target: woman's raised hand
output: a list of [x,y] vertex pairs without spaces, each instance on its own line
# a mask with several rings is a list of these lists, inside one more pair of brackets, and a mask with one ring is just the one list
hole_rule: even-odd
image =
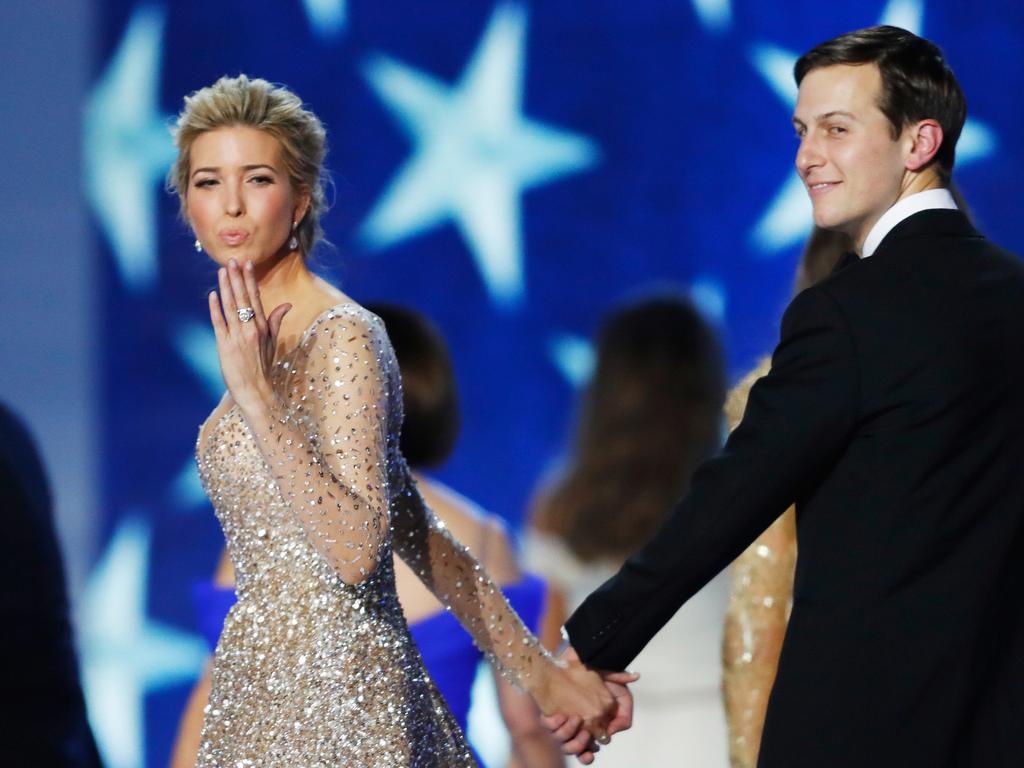
[[291,304],[282,304],[276,307],[268,318],[264,312],[252,262],[248,260],[243,270],[233,258],[227,266],[218,270],[219,290],[209,292],[209,305],[211,321],[214,330],[222,375],[228,390],[245,417],[250,416],[270,407],[274,397],[270,379],[278,335],[283,317],[291,308]]

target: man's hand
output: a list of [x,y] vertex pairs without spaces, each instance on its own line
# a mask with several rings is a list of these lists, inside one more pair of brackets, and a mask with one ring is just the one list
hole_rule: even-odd
[[609,691],[600,675],[586,667],[577,659],[561,658],[540,666],[530,678],[528,691],[545,715],[567,714],[578,717],[580,722],[578,727],[595,736],[606,737],[608,725],[615,716],[617,705],[613,694]]
[[[558,713],[541,719],[544,724],[561,746],[563,753],[575,755],[582,764],[590,766],[600,748],[593,735],[585,726],[581,718],[577,716]],[[639,675],[629,672],[598,672],[606,688],[613,698],[615,705],[607,725],[607,738],[602,738],[600,743],[607,743],[613,734],[626,730],[632,725],[633,699],[627,685],[639,679]],[[582,664],[577,654],[570,645],[558,658],[570,664]]]

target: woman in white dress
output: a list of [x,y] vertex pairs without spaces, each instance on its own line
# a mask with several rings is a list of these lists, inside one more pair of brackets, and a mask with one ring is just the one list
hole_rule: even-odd
[[[619,568],[624,559],[646,541],[688,486],[693,469],[718,448],[722,431],[721,411],[724,397],[724,376],[716,337],[688,300],[668,295],[637,302],[614,312],[604,323],[598,339],[596,372],[582,399],[574,444],[562,470],[540,490],[534,503],[524,553],[525,564],[560,589],[564,608],[562,618]],[[635,685],[634,729],[620,735],[597,757],[603,768],[641,768],[683,765],[723,768],[727,766],[726,731],[720,696],[720,634],[726,602],[726,580],[719,576],[681,610],[632,663],[641,678]]]

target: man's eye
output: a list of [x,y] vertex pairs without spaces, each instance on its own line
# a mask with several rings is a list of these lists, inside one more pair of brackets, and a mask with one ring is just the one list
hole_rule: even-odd
[[842,134],[846,132],[846,128],[841,126],[831,126],[829,129],[829,133],[833,135],[838,135]]

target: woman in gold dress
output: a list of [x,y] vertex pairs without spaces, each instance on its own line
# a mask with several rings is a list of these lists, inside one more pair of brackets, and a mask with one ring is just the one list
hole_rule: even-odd
[[[730,760],[733,768],[752,768],[756,765],[769,695],[773,685],[792,602],[793,579],[797,552],[795,509],[791,507],[749,546],[733,564],[729,605],[726,616],[723,641],[723,693],[729,732]],[[833,269],[843,253],[853,247],[845,235],[815,228],[802,254],[794,286],[795,294],[825,278]],[[771,360],[763,358],[757,367],[735,386],[727,399],[725,409],[729,430],[735,428],[742,418],[753,383],[768,372]]]
[[308,270],[305,258],[319,239],[325,130],[290,91],[258,79],[226,78],[187,97],[174,132],[179,156],[169,177],[197,243],[218,265],[218,290],[209,294],[209,309],[227,394],[200,430],[196,451],[200,476],[222,526],[234,570],[238,600],[226,618],[213,663],[210,693],[197,764],[204,767],[337,766],[473,766],[465,740],[424,669],[396,596],[392,548],[461,620],[481,648],[509,679],[530,692],[546,714],[564,713],[602,736],[628,721],[628,695],[617,686],[575,664],[556,664],[523,625],[489,577],[425,506],[397,446],[402,416],[401,384],[394,354],[380,320]]

